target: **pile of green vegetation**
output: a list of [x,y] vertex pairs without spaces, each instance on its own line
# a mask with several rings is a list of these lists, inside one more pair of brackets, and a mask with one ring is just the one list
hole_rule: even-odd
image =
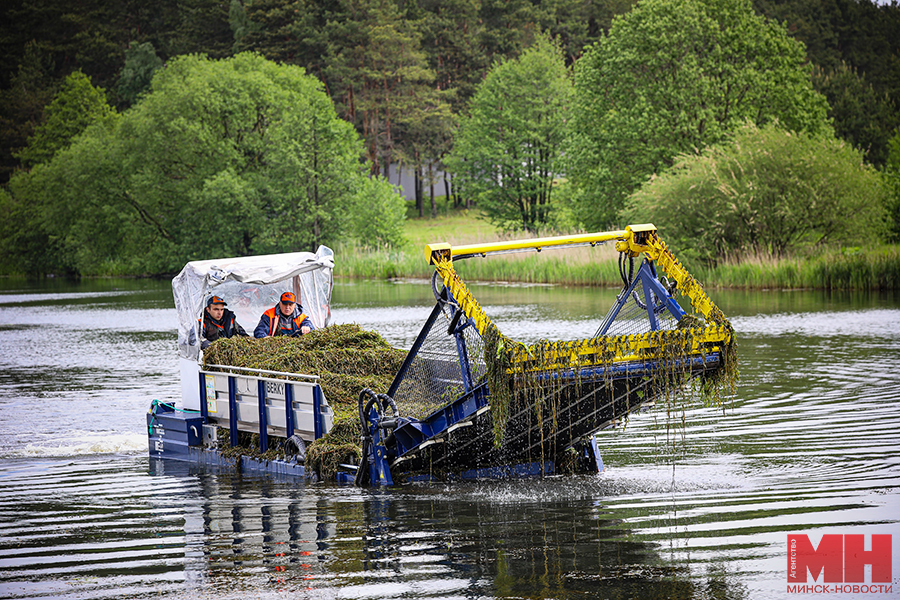
[[[358,397],[361,390],[367,388],[380,392],[387,391],[405,356],[405,352],[392,347],[377,332],[364,330],[358,324],[341,324],[314,331],[301,337],[269,337],[260,339],[241,337],[217,340],[204,352],[204,369],[209,365],[228,365],[245,368],[317,375],[326,399],[334,412],[332,431],[308,446],[305,466],[324,479],[333,477],[341,463],[361,459]],[[269,444],[274,449],[265,455],[259,455],[257,437],[245,435],[240,450],[241,454],[271,459],[283,457],[285,452],[276,444]]]

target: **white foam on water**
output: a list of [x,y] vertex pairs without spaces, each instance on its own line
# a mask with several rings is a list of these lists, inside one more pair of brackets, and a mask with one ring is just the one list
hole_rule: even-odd
[[83,456],[113,454],[142,454],[147,452],[148,446],[147,435],[135,433],[109,434],[109,433],[84,432],[59,437],[55,439],[39,443],[30,443],[21,447],[8,449],[6,458],[15,458]]

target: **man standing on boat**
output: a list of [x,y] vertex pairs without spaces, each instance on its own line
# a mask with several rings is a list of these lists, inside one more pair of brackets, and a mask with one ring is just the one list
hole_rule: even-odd
[[291,292],[286,292],[281,295],[280,301],[276,306],[265,311],[262,316],[254,332],[256,338],[281,335],[294,336],[303,335],[315,329],[309,318],[302,312],[301,307],[297,304],[295,295]]
[[212,296],[208,299],[201,325],[203,339],[200,347],[204,349],[212,342],[220,338],[229,338],[235,335],[244,336],[250,335],[236,322],[235,313],[225,308],[226,304],[225,300],[218,296]]

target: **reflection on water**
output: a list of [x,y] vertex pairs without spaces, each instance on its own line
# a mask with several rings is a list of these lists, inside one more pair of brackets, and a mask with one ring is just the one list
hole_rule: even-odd
[[[0,598],[111,598],[134,597],[209,598],[783,598],[786,594],[786,533],[894,534],[895,547],[900,541],[900,373],[900,304],[896,296],[781,292],[715,292],[715,299],[733,319],[739,342],[741,381],[736,395],[721,408],[688,404],[673,413],[678,429],[659,407],[599,436],[607,471],[601,475],[454,484],[413,484],[380,491],[252,477],[147,459],[143,419],[151,398],[171,399],[177,392],[173,312],[168,282],[122,282],[70,287],[52,281],[52,288],[0,290]],[[616,290],[484,287],[475,293],[507,332],[521,339],[580,337],[604,314]],[[335,288],[335,316],[379,331],[396,346],[410,345],[433,302],[428,284],[339,284]],[[900,593],[900,569],[895,568],[894,588]]]
[[[367,491],[350,487],[314,486],[198,470],[185,465],[153,461],[148,472],[145,459],[119,459],[114,469],[111,460],[81,460],[64,463],[5,464],[0,473],[7,484],[1,496],[4,513],[17,504],[22,516],[5,528],[3,541],[17,539],[17,545],[3,544],[0,556],[4,597],[142,597],[157,594],[209,598],[275,597],[426,598],[467,597],[582,597],[584,593],[608,592],[609,597],[690,598],[707,587],[705,579],[691,581],[688,567],[663,561],[657,543],[634,538],[627,523],[602,500],[622,484],[598,478],[550,478],[545,480],[410,486],[404,489]],[[714,575],[725,583],[724,572]]]

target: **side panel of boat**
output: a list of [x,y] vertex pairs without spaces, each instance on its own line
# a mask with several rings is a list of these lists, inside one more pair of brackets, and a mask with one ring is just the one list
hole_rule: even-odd
[[157,458],[175,458],[189,461],[190,449],[201,445],[203,419],[198,414],[179,411],[167,404],[157,403],[147,415],[147,420],[150,456]]

